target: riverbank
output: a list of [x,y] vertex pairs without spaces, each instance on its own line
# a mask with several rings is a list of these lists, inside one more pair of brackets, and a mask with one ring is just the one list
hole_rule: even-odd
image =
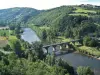
[[[97,47],[87,47],[87,46],[83,46],[83,45],[76,45],[76,44],[72,44],[73,45],[74,49],[80,53],[82,54],[85,54],[86,56],[89,56],[98,59],[99,60],[100,59],[99,57],[100,57],[100,48],[97,48]],[[98,59],[99,58],[99,59]]]
[[36,32],[37,36],[41,39],[42,29],[41,29],[37,26],[33,24],[32,25],[28,25],[28,27],[32,29],[32,30]]
[[99,58],[96,59],[100,60],[100,56]]
[[100,57],[89,55],[78,51],[74,51],[76,52],[72,52],[77,54],[78,53],[89,57],[94,58],[98,60],[100,60]]

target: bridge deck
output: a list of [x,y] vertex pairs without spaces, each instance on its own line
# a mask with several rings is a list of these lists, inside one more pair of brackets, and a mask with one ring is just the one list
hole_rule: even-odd
[[81,39],[76,39],[78,40],[73,40],[69,42],[58,43],[54,44],[48,45],[43,46],[43,48],[53,46],[65,44],[69,44],[71,42],[77,42]]

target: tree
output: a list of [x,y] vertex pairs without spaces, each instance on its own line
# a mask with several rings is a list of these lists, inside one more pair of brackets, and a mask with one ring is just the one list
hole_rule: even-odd
[[15,34],[19,34],[20,32],[21,31],[17,28],[15,28]]
[[92,39],[93,40],[89,41],[89,46],[92,47],[96,47],[98,45],[97,41]]
[[94,74],[89,67],[83,67],[81,66],[77,68],[77,74],[80,75],[94,75]]
[[10,45],[7,44],[5,47],[2,48],[6,51],[10,51],[11,49]]
[[83,39],[83,44],[86,46],[94,47],[97,46],[97,41],[96,40],[89,37],[90,36],[85,36]]
[[16,40],[12,42],[12,49],[16,51],[15,52],[20,58],[22,54],[21,45],[21,44],[19,40]]
[[54,55],[50,56],[52,55],[47,55],[46,58],[45,62],[49,65],[52,66],[56,64],[55,60],[56,62],[56,60]]
[[43,30],[42,32],[42,36],[41,36],[43,40],[46,40],[47,36],[47,34],[46,30]]
[[42,49],[42,45],[43,46],[41,42],[36,42],[32,44],[32,52],[36,54],[35,55],[39,58],[37,59],[43,59],[44,57],[44,53]]
[[8,65],[9,65],[9,62],[7,58],[3,56],[2,58],[3,64]]
[[59,59],[58,59],[57,63],[58,61],[57,65],[65,69],[67,69],[68,72],[72,75],[74,74],[74,70],[73,67],[71,67],[65,60],[64,62],[61,58]]
[[16,34],[16,37],[19,39],[21,39],[21,35],[20,34]]
[[71,29],[70,28],[66,28],[65,33],[66,34],[64,34],[66,38],[68,38],[72,36],[71,31]]
[[91,38],[89,36],[85,36],[83,39],[83,43],[86,47],[87,46],[89,45],[89,41],[91,41]]
[[32,62],[35,62],[37,60],[37,56],[36,56],[34,51],[28,50],[28,60]]
[[47,34],[49,42],[55,42],[55,39],[57,35],[57,31],[53,28],[50,28],[50,30],[48,30],[48,34]]
[[6,33],[4,31],[3,36],[6,36]]

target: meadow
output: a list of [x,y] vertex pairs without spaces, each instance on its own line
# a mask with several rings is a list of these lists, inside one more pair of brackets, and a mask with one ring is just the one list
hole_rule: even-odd
[[9,30],[4,29],[0,29],[0,36],[9,36]]
[[89,10],[78,7],[74,7],[77,9],[73,12],[80,13],[78,12],[90,13],[97,13],[93,10]]
[[87,14],[90,13],[96,13],[96,11],[92,10],[88,10],[83,8],[77,7],[74,8],[77,10],[73,11],[74,12],[68,15],[78,16],[81,15],[82,16],[84,16],[91,17]]

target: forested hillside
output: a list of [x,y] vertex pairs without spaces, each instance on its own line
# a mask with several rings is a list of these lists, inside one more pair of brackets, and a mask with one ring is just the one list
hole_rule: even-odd
[[47,11],[43,12],[36,16],[31,18],[29,21],[29,23],[33,23],[37,25],[50,25],[56,23],[57,24],[62,18],[63,17],[67,14],[71,13],[74,9],[73,7],[67,6],[60,6],[62,7],[58,7],[53,9],[45,10]]
[[[85,5],[81,5],[79,6],[63,6],[47,10],[38,10],[31,8],[13,8],[0,10],[0,25],[5,25],[10,24],[8,25],[12,24],[10,25],[20,24],[20,23],[24,25],[33,25],[31,24],[35,25],[52,27],[51,29],[53,28],[52,32],[54,31],[55,34],[61,33],[58,35],[62,35],[66,37],[74,37],[79,38],[84,35],[94,33],[92,34],[98,35],[100,34],[99,32],[100,24],[99,20],[100,18],[99,14],[100,14],[99,6]],[[69,34],[70,33],[72,34]]]
[[27,22],[28,19],[39,14],[39,13],[42,11],[31,8],[20,8],[16,7],[14,8],[4,9],[0,10],[0,23],[3,23],[16,22],[16,23],[25,22],[23,23]]

